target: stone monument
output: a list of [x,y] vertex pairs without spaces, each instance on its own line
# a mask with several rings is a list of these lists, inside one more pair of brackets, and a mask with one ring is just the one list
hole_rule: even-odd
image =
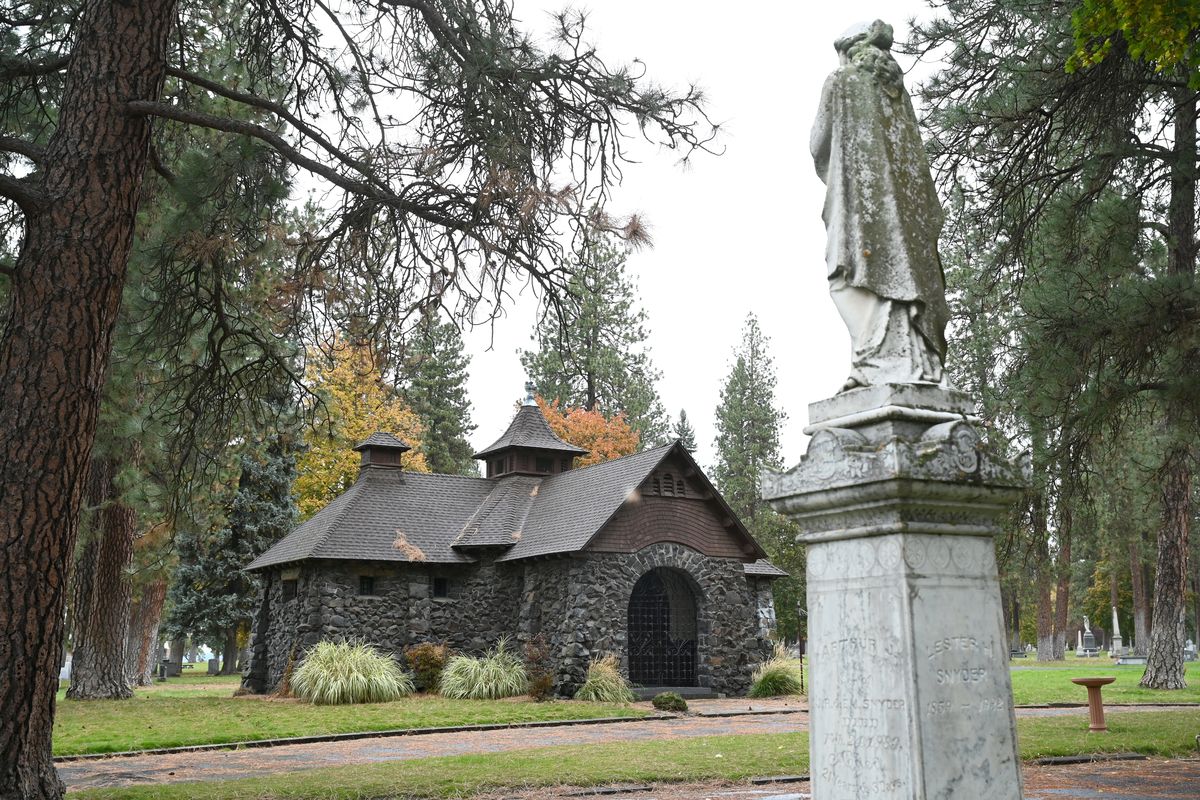
[[1110,655],[1114,657],[1120,657],[1123,653],[1123,640],[1120,632],[1117,607],[1112,605],[1112,633],[1110,639]]
[[840,394],[809,405],[809,447],[801,463],[788,472],[763,475],[762,492],[774,507],[799,523],[807,550],[810,674],[810,769],[814,800],[1020,800],[1022,793],[1005,634],[993,540],[1023,489],[1029,468],[995,456],[983,445],[972,398],[948,386],[942,373],[946,300],[936,242],[942,219],[908,95],[890,51],[891,28],[879,21],[850,29],[835,45],[842,64],[827,81],[812,140],[815,163],[828,188],[824,215],[828,233],[827,266],[831,292],[852,336],[851,374]]
[[1096,645],[1095,636],[1090,627],[1090,622],[1086,614],[1083,618],[1083,623],[1084,627],[1081,636],[1080,654],[1084,657],[1098,657],[1099,651]]

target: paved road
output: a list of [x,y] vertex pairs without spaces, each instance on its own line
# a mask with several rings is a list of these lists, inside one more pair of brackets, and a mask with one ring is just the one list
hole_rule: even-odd
[[[69,788],[97,787],[233,779],[304,769],[474,753],[500,752],[544,746],[687,738],[711,735],[777,733],[807,730],[807,713],[786,713],[715,717],[692,716],[680,718],[590,725],[367,738],[341,742],[292,745],[259,749],[227,750],[66,762],[58,765],[59,772]],[[749,707],[746,701],[713,701],[708,704],[693,704],[693,709],[705,713],[726,713],[738,711],[786,710],[782,704],[756,703]],[[1018,709],[1018,716],[1086,715],[1086,708],[1055,708],[1051,709]],[[1117,713],[1134,707],[1112,706],[1108,710]],[[1161,707],[1142,710],[1169,710]]]

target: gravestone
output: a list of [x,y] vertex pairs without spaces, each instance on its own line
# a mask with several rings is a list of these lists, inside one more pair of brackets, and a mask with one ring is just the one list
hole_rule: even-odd
[[1112,605],[1112,634],[1110,640],[1110,655],[1118,658],[1124,655],[1124,650],[1122,637],[1120,631],[1117,607]]
[[851,377],[836,396],[809,405],[808,450],[798,466],[785,473],[766,473],[761,492],[774,508],[798,522],[807,551],[810,676],[810,770],[814,800],[1020,800],[1022,792],[1004,625],[993,542],[1027,482],[1028,464],[1013,464],[985,448],[971,397],[948,386],[942,374],[945,296],[936,244],[942,218],[902,73],[890,55],[891,28],[879,21],[848,30],[835,44],[842,65],[827,81],[811,143],[817,168],[826,185],[827,267],[831,293],[852,337]]

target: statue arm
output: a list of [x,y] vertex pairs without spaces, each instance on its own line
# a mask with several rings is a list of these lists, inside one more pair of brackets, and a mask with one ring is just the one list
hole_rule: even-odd
[[827,183],[827,174],[831,154],[833,126],[833,85],[836,77],[836,73],[828,78],[824,85],[820,102],[810,137],[810,151],[813,157],[816,171],[821,180]]

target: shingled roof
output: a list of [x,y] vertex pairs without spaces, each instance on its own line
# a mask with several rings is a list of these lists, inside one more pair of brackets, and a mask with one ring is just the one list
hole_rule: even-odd
[[383,432],[376,432],[371,434],[368,438],[354,447],[353,450],[360,451],[370,448],[376,448],[393,449],[405,451],[412,450],[411,446],[402,440],[389,433]]
[[[403,472],[397,469],[364,467],[356,484],[246,567],[251,571],[309,559],[339,559],[444,563],[473,563],[473,547],[507,548],[498,559],[504,561],[580,551],[588,545],[655,469],[671,454],[695,467],[698,480],[709,483],[683,446],[674,443],[614,460],[545,477],[510,475],[495,479]],[[747,574],[777,576],[786,574],[764,561],[764,553],[714,489],[711,496],[733,522],[734,533],[751,543],[759,560],[745,565]]]
[[461,533],[465,524],[495,488],[496,482],[482,478],[403,472],[399,469],[368,468],[362,470],[356,483],[322,510],[282,539],[245,568],[250,571],[308,559],[345,559],[387,561],[420,561],[434,563],[462,563],[475,561],[470,555],[453,550],[451,545]]
[[489,456],[514,447],[560,452],[574,456],[586,455],[588,451],[570,444],[554,434],[537,404],[526,404],[521,406],[507,430],[495,443],[473,455],[477,459],[485,459]]

